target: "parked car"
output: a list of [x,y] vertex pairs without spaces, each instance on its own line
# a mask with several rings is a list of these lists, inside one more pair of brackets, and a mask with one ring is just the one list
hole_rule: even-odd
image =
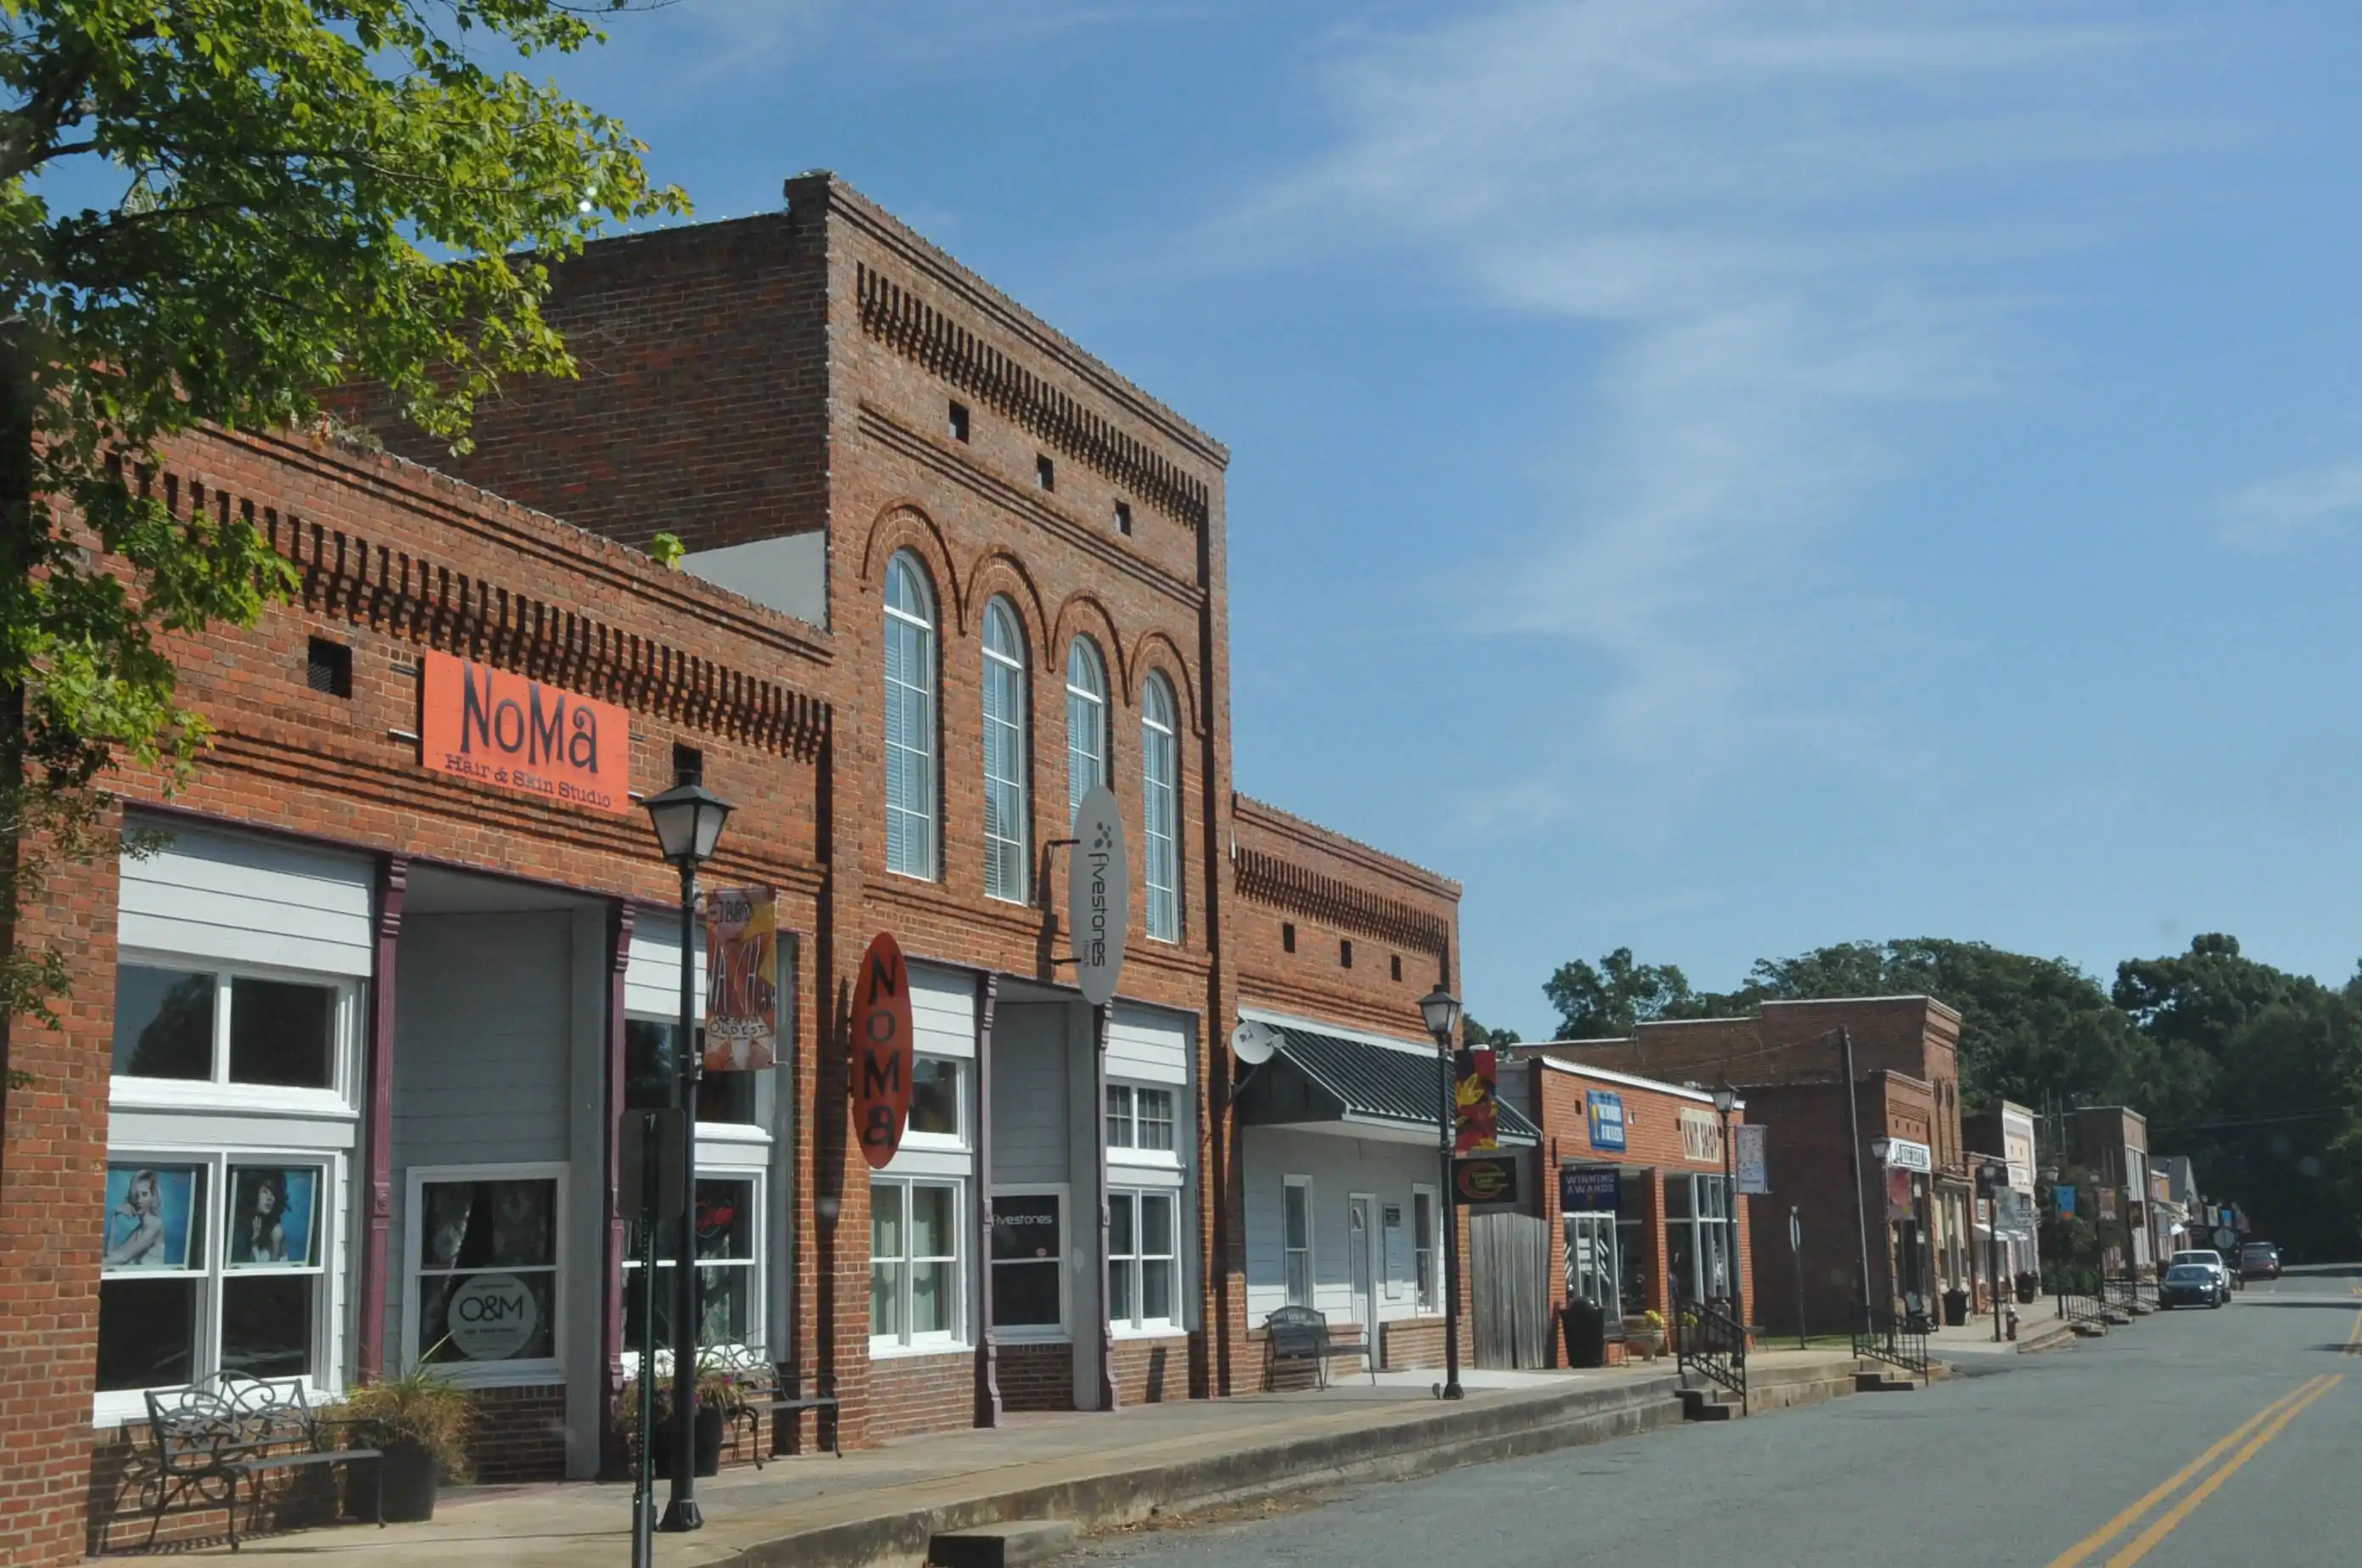
[[2238,1258],[2239,1271],[2244,1277],[2278,1279],[2281,1273],[2281,1259],[2276,1244],[2260,1242],[2251,1242],[2242,1246]]
[[2161,1308],[2203,1305],[2211,1309],[2219,1308],[2226,1298],[2227,1288],[2213,1270],[2200,1263],[2175,1263],[2167,1267],[2159,1286],[2159,1304]]
[[2167,1272],[2169,1275],[2177,1268],[2196,1267],[2205,1271],[2215,1286],[2215,1306],[2229,1300],[2232,1286],[2230,1272],[2220,1253],[2211,1249],[2192,1249],[2175,1252],[2168,1262]]

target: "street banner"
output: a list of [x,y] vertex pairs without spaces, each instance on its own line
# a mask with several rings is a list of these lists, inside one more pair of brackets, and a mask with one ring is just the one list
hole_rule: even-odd
[[891,1162],[905,1131],[913,1086],[914,1045],[911,1003],[904,957],[892,935],[882,932],[874,938],[861,962],[855,996],[850,1085],[855,1100],[856,1131],[865,1158],[874,1170]]
[[2058,1213],[2061,1216],[2073,1216],[2076,1212],[2077,1189],[2073,1186],[2060,1185],[2054,1187]]
[[1915,1216],[1912,1189],[1912,1173],[1905,1168],[1891,1167],[1885,1171],[1886,1182],[1887,1211],[1890,1222],[1913,1220]]
[[1772,1191],[1768,1179],[1767,1145],[1767,1129],[1764,1124],[1738,1123],[1731,1128],[1733,1163],[1738,1193],[1747,1196],[1768,1196]]
[[2114,1221],[2116,1218],[2117,1208],[2115,1188],[2103,1187],[2098,1190],[2098,1219],[2103,1221]]
[[1560,1170],[1560,1206],[1562,1213],[1615,1213],[1620,1209],[1620,1172],[1613,1165],[1568,1165]]
[[1498,1149],[1497,1130],[1496,1055],[1491,1048],[1462,1049],[1455,1055],[1456,1100],[1455,1153],[1462,1154],[1486,1153]]
[[1519,1199],[1518,1168],[1520,1156],[1495,1154],[1453,1161],[1454,1187],[1458,1199],[1464,1206],[1516,1205]]
[[703,900],[708,980],[703,1067],[710,1072],[765,1070],[776,1065],[778,1032],[778,904],[776,890],[767,887],[714,889]]
[[1595,1149],[1603,1152],[1621,1153],[1627,1149],[1626,1119],[1620,1094],[1614,1091],[1587,1090],[1586,1099],[1590,1141]]

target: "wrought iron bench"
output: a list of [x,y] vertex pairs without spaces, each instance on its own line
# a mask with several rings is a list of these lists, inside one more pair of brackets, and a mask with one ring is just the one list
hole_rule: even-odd
[[1265,1320],[1264,1387],[1272,1388],[1281,1363],[1309,1361],[1316,1366],[1318,1387],[1328,1387],[1327,1364],[1331,1360],[1360,1358],[1375,1385],[1375,1347],[1367,1335],[1359,1342],[1341,1342],[1333,1337],[1324,1315],[1309,1308],[1291,1306],[1274,1310]]
[[[183,1388],[149,1391],[145,1396],[156,1471],[149,1547],[172,1501],[193,1495],[204,1503],[222,1502],[227,1508],[229,1545],[238,1550],[237,1499],[239,1482],[251,1478],[252,1503],[260,1506],[262,1475],[277,1471],[382,1463],[382,1453],[375,1449],[331,1444],[327,1430],[334,1420],[311,1408],[299,1383],[278,1384],[229,1372]],[[377,1524],[383,1526],[381,1467],[374,1507]]]
[[732,1424],[745,1423],[753,1440],[756,1468],[761,1468],[765,1459],[759,1422],[763,1416],[779,1417],[811,1410],[816,1413],[816,1432],[824,1422],[827,1450],[842,1459],[839,1407],[832,1374],[815,1374],[815,1395],[801,1394],[800,1374],[784,1374],[756,1348],[750,1347],[733,1353],[723,1366],[739,1387],[740,1399],[728,1417]]

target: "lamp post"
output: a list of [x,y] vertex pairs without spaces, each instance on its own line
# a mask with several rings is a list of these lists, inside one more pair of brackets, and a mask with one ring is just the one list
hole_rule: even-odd
[[1725,1161],[1725,1186],[1724,1190],[1726,1264],[1733,1320],[1739,1327],[1742,1355],[1744,1344],[1745,1319],[1736,1220],[1736,1194],[1730,1115],[1738,1099],[1736,1091],[1726,1078],[1718,1081],[1711,1095],[1719,1118]]
[[[1893,1147],[1893,1139],[1882,1135],[1870,1141],[1870,1152],[1880,1171],[1882,1216],[1886,1213],[1888,1180],[1888,1162]],[[1889,1309],[1898,1293],[1896,1287],[1902,1283],[1893,1277],[1895,1268],[1890,1220],[1886,1221],[1889,1231],[1884,1242],[1884,1252],[1890,1266]],[[1864,1302],[1867,1309],[1868,1297],[1867,1271],[1865,1272]]]
[[694,782],[683,782],[645,801],[664,858],[679,868],[681,897],[680,990],[671,1099],[682,1114],[682,1203],[676,1254],[671,1478],[668,1505],[658,1529],[680,1533],[702,1528],[702,1514],[694,1496],[695,1400],[698,1328],[696,1318],[696,1091],[702,1069],[695,1034],[694,929],[698,867],[712,855],[732,806]]
[[1994,1342],[2001,1342],[2003,1337],[1999,1220],[2000,1217],[1999,1193],[2007,1184],[2006,1167],[1988,1161],[1979,1168],[1979,1184],[1984,1188],[1988,1208],[1988,1234],[1989,1284],[1993,1295]]
[[1853,1051],[1849,1030],[1842,1026],[1837,1031],[1848,1121],[1846,1141],[1852,1180],[1857,1236],[1858,1264],[1856,1313],[1858,1331],[1868,1331],[1870,1275],[1864,1172],[1862,1168],[1860,1130]]
[[1461,1015],[1460,1001],[1440,985],[1419,1002],[1424,1021],[1439,1047],[1440,1121],[1439,1146],[1443,1207],[1443,1246],[1446,1319],[1446,1380],[1440,1396],[1450,1401],[1463,1397],[1460,1378],[1457,1332],[1459,1315],[1459,1262],[1453,1162],[1456,1127],[1453,1044]]

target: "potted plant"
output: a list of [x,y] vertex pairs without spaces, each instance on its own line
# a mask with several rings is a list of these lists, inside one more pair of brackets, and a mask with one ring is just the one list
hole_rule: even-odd
[[471,1474],[468,1445],[477,1411],[468,1393],[433,1365],[429,1354],[406,1372],[353,1388],[346,1397],[340,1413],[361,1445],[381,1450],[384,1457],[377,1467],[384,1517],[389,1521],[424,1521],[432,1518],[439,1482],[445,1478],[463,1484]]
[[[743,1408],[746,1395],[738,1370],[727,1355],[712,1349],[701,1353],[696,1372],[693,1424],[693,1474],[706,1478],[718,1474],[723,1439],[728,1420]],[[668,1355],[659,1352],[656,1371],[655,1403],[657,1429],[652,1445],[655,1474],[668,1478],[671,1474],[674,1427],[671,1414],[673,1387]],[[625,1379],[618,1401],[618,1425],[628,1444],[637,1445],[640,1399],[637,1375]]]
[[1627,1342],[1633,1352],[1650,1361],[1655,1360],[1662,1352],[1666,1320],[1652,1309],[1646,1311],[1637,1320],[1628,1320],[1626,1326]]

